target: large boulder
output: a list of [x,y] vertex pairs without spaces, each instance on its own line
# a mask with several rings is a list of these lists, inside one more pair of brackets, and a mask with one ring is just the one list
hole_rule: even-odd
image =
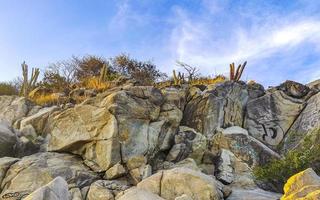
[[290,177],[284,187],[284,194],[281,200],[298,200],[308,199],[313,200],[320,199],[320,177],[310,168],[307,169]]
[[41,109],[36,113],[21,120],[20,125],[20,129],[22,129],[28,126],[28,125],[32,125],[32,126],[35,130],[37,134],[42,135],[43,129],[45,128],[47,120],[50,114],[54,112],[55,111],[59,110],[59,107],[55,106],[51,106],[53,107],[46,107]]
[[31,193],[37,189],[47,184],[55,178],[59,176],[66,180],[70,187],[75,187],[82,188],[91,184],[94,180],[98,178],[96,174],[89,170],[89,168],[82,164],[82,161],[76,156],[67,154],[51,153],[39,153],[33,155],[24,157],[19,161],[15,163],[7,170],[5,178],[3,180],[0,188],[1,192],[1,197],[15,195],[14,200],[19,199]]
[[206,152],[207,146],[207,140],[205,136],[191,128],[183,126],[180,126],[179,129],[178,133],[175,135],[174,144],[169,152],[167,156],[167,160],[173,162],[177,162],[182,160],[188,157],[193,158],[197,163],[201,163],[205,150]]
[[183,125],[193,128],[198,131],[206,135],[212,134],[218,128],[225,128],[231,126],[242,126],[245,107],[249,98],[248,94],[247,85],[242,82],[236,82],[228,81],[221,84],[218,84],[215,88],[203,91],[204,92],[199,91],[195,93],[185,106],[183,117],[182,124]]
[[92,168],[97,171],[105,171],[117,163],[121,162],[125,164],[132,158],[143,156],[150,158],[157,154],[158,151],[167,150],[171,147],[171,144],[182,117],[182,112],[173,104],[164,102],[164,98],[160,90],[152,87],[136,86],[129,86],[118,90],[108,91],[94,98],[89,99],[83,103],[74,107],[53,115],[49,117],[46,130],[49,135],[49,142],[48,149],[51,151],[66,151],[81,155]]
[[20,160],[17,158],[7,157],[4,157],[0,158],[0,184],[1,186],[2,182],[5,177],[8,170],[12,164],[13,164]]
[[319,134],[320,132],[320,93],[318,93],[310,98],[307,102],[305,109],[304,109],[286,134],[282,144],[282,152],[287,152],[297,147],[300,143],[306,136]]
[[44,186],[40,187],[40,188],[33,192],[25,198],[23,199],[28,200],[69,200],[70,194],[68,190],[68,185],[66,181],[61,177],[56,177],[56,178]]
[[226,199],[229,200],[279,200],[281,196],[281,194],[276,193],[262,190],[262,189],[257,188],[248,190],[247,189],[237,188],[233,188],[232,191],[231,195]]
[[129,189],[129,186],[125,183],[121,181],[115,180],[111,181],[105,180],[99,180],[90,185],[86,200],[114,200],[114,198],[122,195],[125,191]]
[[186,168],[173,168],[175,169],[161,171],[145,179],[138,184],[137,187],[147,190],[162,197],[163,198],[168,200],[172,200],[185,194],[195,200],[217,200],[221,199],[220,193],[219,193],[215,179],[211,177],[200,172],[196,171]]
[[129,190],[125,191],[125,194],[121,196],[118,200],[164,200],[164,199],[155,194],[152,193],[146,190],[141,189],[137,188],[133,187],[135,188],[130,188]]
[[212,143],[212,152],[220,152],[221,149],[226,149],[232,152],[236,157],[240,159],[246,163],[251,167],[265,164],[272,159],[280,158],[279,154],[275,152],[258,140],[248,134],[247,130],[240,127],[230,127],[226,129],[220,129],[217,134],[213,136]]
[[26,116],[31,108],[32,107],[31,102],[26,99],[26,98],[14,96],[0,96],[0,121],[4,121],[11,125],[16,121]]
[[15,156],[15,151],[17,143],[18,140],[16,135],[13,131],[10,126],[9,126],[4,122],[0,122],[0,158],[6,156]]
[[303,108],[305,104],[304,100],[292,97],[300,94],[293,93],[292,96],[287,95],[284,91],[280,90],[270,90],[265,95],[255,99],[250,100],[247,105],[247,110],[245,118],[245,123],[244,127],[248,130],[250,135],[256,138],[262,142],[274,148],[282,141],[284,136],[299,114]]

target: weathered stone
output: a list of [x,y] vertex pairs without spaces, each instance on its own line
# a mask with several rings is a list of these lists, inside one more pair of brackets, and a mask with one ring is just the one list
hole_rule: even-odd
[[121,196],[118,200],[164,200],[164,199],[148,191],[142,189],[136,188],[130,188],[129,190],[125,191],[125,194]]
[[205,136],[199,133],[197,133],[194,129],[187,127],[181,126],[179,127],[179,131],[175,136],[175,143],[171,149],[168,155],[166,160],[173,162],[177,162],[182,160],[188,157],[193,158],[199,164],[202,160],[204,153],[207,148],[207,140]]
[[185,194],[184,194],[180,196],[175,198],[175,200],[194,200],[192,198]]
[[[161,110],[164,99],[160,91],[152,87],[137,87],[127,86],[120,90],[116,90],[112,92],[102,94],[88,100],[81,104],[49,117],[46,129],[50,136],[48,149],[51,151],[66,151],[81,155],[91,166],[100,171],[107,170],[117,163],[121,162],[125,164],[133,157],[145,156],[148,159],[154,156],[158,151],[170,148],[171,140],[169,136],[174,134],[179,125],[182,115],[181,111],[177,108],[170,110]],[[174,114],[174,112],[181,114]]]
[[172,200],[184,194],[196,200],[201,199],[211,199],[213,200],[221,198],[218,193],[215,180],[209,176],[206,175],[200,172],[185,168],[176,168],[171,170],[161,171],[145,179],[138,184],[138,188],[142,188],[158,195],[165,199]]
[[281,194],[265,191],[261,189],[255,188],[257,189],[250,189],[250,190],[238,188],[235,188],[231,190],[233,191],[227,199],[228,200],[279,200],[281,196]]
[[18,141],[16,136],[15,133],[13,133],[11,129],[6,123],[2,122],[0,122],[0,158],[6,156],[15,156],[15,147]]
[[282,152],[287,152],[297,147],[304,138],[308,135],[316,134],[320,132],[320,93],[318,93],[310,98],[307,103],[307,105],[296,120],[287,133],[283,142],[282,148]]
[[78,188],[72,188],[69,190],[70,196],[70,200],[81,200],[86,199],[82,197],[81,190]]
[[2,182],[1,187],[2,191],[1,196],[7,196],[14,193],[18,193],[17,199],[28,194],[45,185],[57,177],[60,176],[66,180],[70,186],[73,186],[81,188],[91,184],[98,176],[94,173],[90,171],[87,167],[83,165],[81,160],[77,156],[65,154],[53,153],[40,153],[24,157],[19,161],[15,163],[8,169],[5,177]]
[[225,128],[231,126],[242,126],[245,107],[248,99],[248,95],[247,86],[241,82],[236,82],[228,81],[218,85],[212,90],[207,90],[200,94],[202,95],[197,95],[188,102],[185,108],[183,117],[182,124],[195,129],[205,135],[209,135],[213,133],[218,127]]
[[115,165],[106,171],[104,178],[107,179],[115,179],[120,177],[126,174],[126,170],[125,169],[122,165],[118,163],[118,164]]
[[114,196],[113,193],[100,182],[97,181],[91,185],[87,195],[87,200],[114,200]]
[[4,179],[7,172],[10,166],[16,162],[20,160],[17,158],[7,157],[3,157],[1,158],[0,159],[0,187],[3,179]]
[[266,164],[269,160],[274,159],[280,158],[280,156],[261,142],[253,137],[249,136],[246,130],[239,127],[235,128],[234,126],[229,128],[220,130],[213,138],[212,143],[212,152],[219,152],[220,149],[226,149],[230,151],[238,158],[242,160],[246,163],[251,167],[253,166]]
[[223,149],[222,148],[220,155],[220,159],[218,163],[218,169],[217,167],[218,172],[216,176],[218,180],[219,180],[224,183],[228,184],[232,183],[234,179],[232,163],[233,162],[232,159],[233,159],[230,151]]
[[127,166],[129,170],[133,169],[138,168],[146,164],[147,162],[146,158],[142,155],[138,156],[132,157],[127,161]]
[[15,121],[24,117],[27,116],[28,113],[32,106],[30,102],[26,99],[22,97],[12,96],[0,96],[0,121],[4,121],[10,125],[12,125]]
[[287,182],[284,187],[284,196],[280,199],[283,200],[306,199],[311,199],[309,200],[318,199],[320,196],[320,177],[310,168],[307,169],[294,175],[287,180]]
[[250,99],[252,99],[260,97],[264,95],[265,93],[264,87],[260,84],[253,82],[248,82],[248,92]]
[[287,95],[296,98],[303,98],[305,96],[309,93],[310,89],[309,87],[299,83],[292,81],[288,81],[288,80],[276,87],[277,89],[282,91]]
[[33,192],[25,198],[23,199],[28,200],[69,200],[70,196],[70,194],[68,190],[68,185],[66,181],[61,177],[56,177],[56,178],[52,180],[52,181],[38,189]]
[[91,185],[89,191],[87,195],[87,199],[88,199],[90,195],[90,199],[94,200],[97,199],[106,199],[107,197],[113,199],[114,196],[117,199],[116,197],[121,196],[121,195],[125,190],[129,189],[127,182],[116,180],[111,180],[113,181],[107,180],[98,180]]
[[296,118],[304,107],[304,101],[300,99],[296,99],[285,94],[283,91],[276,90],[266,94],[263,96],[249,101],[247,105],[247,109],[245,123],[245,128],[248,129],[249,134],[254,137],[266,144],[275,147],[282,141],[285,134],[293,123]]
[[20,129],[25,127],[28,125],[32,125],[36,132],[37,134],[42,135],[44,127],[45,128],[47,120],[50,114],[60,109],[56,106],[52,106],[52,107],[43,108],[40,110],[35,114],[27,117],[20,121]]

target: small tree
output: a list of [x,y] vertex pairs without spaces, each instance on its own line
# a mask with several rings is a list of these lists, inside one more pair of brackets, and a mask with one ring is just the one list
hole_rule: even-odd
[[199,69],[198,68],[182,62],[178,61],[177,60],[177,65],[181,67],[187,72],[187,76],[188,82],[190,82],[199,77],[200,76],[199,71]]
[[[101,57],[90,55],[86,55],[88,56],[81,57],[81,58],[73,56],[71,61],[70,64],[74,66],[76,70],[76,72],[75,74],[78,81],[81,81],[86,78],[93,77],[99,77],[100,75],[101,70],[102,70],[104,65],[106,65],[108,66],[109,64],[107,60]],[[108,69],[111,71],[112,71],[110,68]]]
[[139,81],[143,85],[151,85],[161,78],[165,77],[167,75],[165,74],[160,72],[156,67],[156,65],[149,61],[138,61],[129,57],[128,55],[122,54],[120,55],[115,57],[111,59],[112,66],[113,66],[115,71],[122,75],[126,76]]

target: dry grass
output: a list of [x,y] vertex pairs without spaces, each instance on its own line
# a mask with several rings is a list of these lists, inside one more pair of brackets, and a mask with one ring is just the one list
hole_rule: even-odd
[[[192,80],[191,82],[185,84],[194,85],[207,85],[220,83],[226,80],[227,79],[226,77],[222,75],[218,75],[213,78],[207,77],[209,78],[204,77]],[[170,80],[161,82],[155,84],[155,87],[162,88],[171,86],[175,85],[173,80]]]
[[52,93],[54,94],[44,94],[36,96],[33,96],[31,99],[32,101],[38,105],[43,105],[41,106],[50,105],[55,105],[59,104],[61,100],[59,99],[61,99],[58,94]]
[[99,81],[99,78],[97,77],[91,77],[89,78],[88,78],[84,80],[83,79],[82,86],[85,88],[90,89],[94,89],[98,91],[104,91],[110,88],[111,86],[110,82],[103,82]]

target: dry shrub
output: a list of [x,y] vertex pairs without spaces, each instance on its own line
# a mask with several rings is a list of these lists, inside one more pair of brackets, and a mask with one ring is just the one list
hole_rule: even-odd
[[38,105],[44,106],[51,105],[56,105],[60,103],[60,98],[61,100],[60,96],[55,93],[51,94],[43,94],[35,96],[33,96],[31,100]]
[[226,80],[226,77],[222,75],[219,75],[213,78],[201,78],[195,79],[190,82],[190,85],[207,85],[214,84],[222,82]]
[[97,90],[98,91],[104,91],[110,88],[111,86],[110,82],[101,82],[98,77],[89,77],[91,78],[87,78],[82,81],[82,85],[84,88]]

